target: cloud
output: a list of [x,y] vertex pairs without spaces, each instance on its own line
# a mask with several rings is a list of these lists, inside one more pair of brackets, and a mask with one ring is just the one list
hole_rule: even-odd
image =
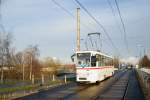
[[[2,10],[3,20],[5,26],[8,30],[13,28],[13,32],[15,40],[16,47],[21,50],[25,48],[28,44],[38,44],[41,50],[41,56],[48,56],[50,55],[67,59],[73,51],[75,47],[76,39],[76,18],[72,19],[70,16],[57,6],[50,0],[9,0],[6,2],[4,2]],[[132,51],[130,55],[138,55],[138,51],[136,45],[140,43],[146,47],[148,52],[150,49],[149,44],[148,46],[150,34],[149,36],[150,29],[149,31],[150,21],[150,14],[147,12],[150,7],[150,1],[146,0],[122,0],[118,1],[119,5],[127,31],[127,37],[129,44],[129,46]],[[123,39],[123,35],[118,29],[116,25],[111,11],[106,1],[104,0],[92,0],[94,1],[86,0],[81,0],[81,3],[86,6],[91,13],[103,24],[114,43],[120,52],[123,56],[127,56],[128,52],[125,48],[124,40]],[[81,23],[81,38],[84,38],[88,33],[93,32],[98,32],[102,33],[103,51],[104,51],[110,54],[115,54],[115,51],[105,34],[99,26],[81,9]],[[70,0],[56,0],[60,3],[74,15],[76,16],[76,10],[77,6]],[[116,15],[116,19],[120,24],[120,20],[115,9]],[[112,2],[114,8],[116,8],[114,2],[110,1]],[[82,26],[83,22],[87,26]],[[120,25],[121,28],[121,24]]]
[[128,63],[135,65],[138,64],[139,59],[135,57],[130,57],[128,58],[124,59],[126,58],[122,59],[121,58],[121,62]]

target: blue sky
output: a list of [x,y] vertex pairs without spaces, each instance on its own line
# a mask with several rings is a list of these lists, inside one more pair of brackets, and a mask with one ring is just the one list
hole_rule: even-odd
[[[76,47],[76,20],[71,17],[65,12],[56,5],[50,0],[3,0],[2,7],[1,6],[2,21],[7,31],[13,33],[13,44],[16,48],[18,52],[24,49],[29,45],[38,45],[40,50],[41,57],[51,56],[52,57],[56,57],[62,60],[69,61],[71,55],[74,51]],[[119,50],[123,58],[124,57],[135,56],[139,56],[139,52],[143,50],[143,48],[138,50],[137,44],[142,44],[146,49],[146,51],[149,55],[150,47],[149,43],[150,33],[150,12],[149,14],[150,6],[150,0],[117,0],[120,8],[125,25],[127,33],[127,37],[130,51],[130,53],[127,52],[124,42],[123,33],[120,32],[116,24],[116,20],[120,27],[122,28],[118,14],[115,7],[114,0],[110,0],[113,7],[115,11],[115,19],[113,16],[110,8],[106,0],[79,0],[92,14],[94,16],[102,23],[111,37],[114,43]],[[87,28],[81,25],[81,38],[86,38],[87,33],[94,32],[98,32],[102,33],[102,39],[103,45],[102,49],[103,51],[112,55],[116,55],[115,49],[111,45],[111,44],[105,34],[93,20],[81,9],[81,19],[82,23],[86,24]],[[73,0],[54,0],[58,2],[67,9],[75,16],[76,12],[76,8],[78,7]],[[81,44],[83,47],[83,42]]]

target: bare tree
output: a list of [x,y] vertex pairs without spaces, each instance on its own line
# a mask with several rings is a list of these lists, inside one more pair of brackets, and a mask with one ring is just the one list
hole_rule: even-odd
[[[1,82],[3,82],[3,50],[4,52],[3,47],[3,39],[2,41],[3,35],[2,37],[4,30],[3,32],[4,29],[0,21],[0,29],[1,30],[3,31],[0,31],[0,61],[1,73]],[[1,0],[0,1],[0,19],[1,21]]]
[[119,59],[118,58],[114,58],[113,61],[114,66],[115,68],[119,68],[120,64],[119,66]]
[[11,34],[6,33],[6,31],[2,23],[2,19],[1,21],[2,17],[1,12],[2,0],[0,0],[0,60],[1,74],[1,82],[3,82],[4,74],[4,67],[9,67],[10,69],[11,65],[11,61],[10,50],[11,38]]
[[54,59],[50,57],[46,57],[43,62],[43,67],[48,68],[50,69],[48,70],[51,70],[50,74],[56,74],[57,72],[57,70],[61,64],[62,63],[58,60]]
[[22,52],[18,52],[14,57],[15,61],[14,62],[15,70],[17,73],[21,73],[22,75],[22,80],[24,80],[24,53]]
[[1,72],[1,82],[3,82],[4,74],[4,68],[8,68],[8,69],[12,68],[12,61],[10,52],[11,48],[10,49],[11,39],[11,34],[2,33],[4,34],[2,34],[1,32],[0,45],[0,58]]
[[3,69],[4,65],[4,50],[2,46],[2,41],[0,44],[0,61],[1,73],[1,83],[3,83],[4,71]]
[[36,45],[34,46],[30,46],[25,50],[26,60],[27,65],[30,65],[28,66],[29,68],[29,79],[31,80],[32,79],[32,75],[36,74],[32,72],[36,72],[33,70],[35,70],[39,67],[38,66],[34,66],[38,63],[39,51],[38,46]]
[[150,68],[150,60],[147,55],[145,55],[140,59],[139,63],[140,67],[145,67]]

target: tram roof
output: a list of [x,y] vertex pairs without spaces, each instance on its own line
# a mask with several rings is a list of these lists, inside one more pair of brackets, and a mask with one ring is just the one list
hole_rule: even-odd
[[113,57],[101,52],[97,51],[76,51],[76,53],[89,53],[98,54],[109,58],[113,58]]

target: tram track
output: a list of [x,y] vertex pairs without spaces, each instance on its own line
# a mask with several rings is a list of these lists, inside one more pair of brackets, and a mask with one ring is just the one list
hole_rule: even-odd
[[39,92],[34,94],[23,97],[17,98],[13,100],[63,100],[71,96],[72,95],[76,94],[77,93],[86,89],[87,88],[93,86],[91,85],[78,85],[75,83],[69,83],[69,84],[61,86],[56,87],[51,89],[39,91]]
[[127,92],[129,83],[129,79],[130,77],[131,71],[127,71],[123,73],[122,73],[114,83],[110,86],[109,86],[106,88],[105,89],[103,92],[99,92],[95,97],[94,96],[92,100],[126,100],[124,99],[126,96]]
[[64,100],[94,100],[94,97],[95,99],[97,95],[100,95],[98,94],[104,91],[109,87],[113,84],[111,83],[113,83],[119,79],[119,77],[121,77],[124,73],[125,75],[126,71],[121,71],[119,72],[112,77],[110,77],[110,78],[103,81],[101,81],[99,85],[93,85],[92,83],[92,87],[87,88],[83,91],[81,91],[73,95],[69,96]]
[[[114,98],[110,100],[119,100],[117,99],[113,99],[118,97],[113,97],[115,93],[116,94],[118,95],[119,92],[123,94],[126,94],[122,92],[126,91],[125,90],[129,79],[128,78],[128,77],[130,73],[129,71],[121,71],[117,73],[117,74],[110,78],[99,83],[101,84],[97,85],[89,84],[79,85],[75,84],[77,83],[72,83],[62,86],[60,86],[56,88],[40,91],[40,92],[27,96],[15,99],[16,100],[107,100],[111,98]],[[94,92],[90,95],[90,91],[94,88],[96,89],[92,91]],[[122,95],[122,97],[124,96],[126,95]],[[113,89],[113,93],[112,91]],[[121,87],[123,88],[120,88]]]

